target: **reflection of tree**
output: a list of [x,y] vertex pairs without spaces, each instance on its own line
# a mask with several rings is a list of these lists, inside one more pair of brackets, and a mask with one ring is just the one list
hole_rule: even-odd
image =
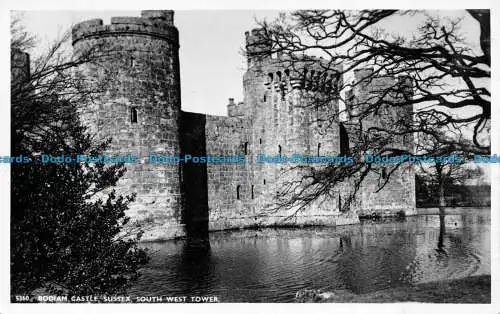
[[[339,253],[343,253],[345,250],[346,249],[352,248],[351,238],[347,236],[343,235],[345,236],[341,236],[339,240]],[[344,247],[345,245],[345,249]]]
[[[435,273],[442,278],[449,278],[458,276],[468,276],[473,274],[483,265],[482,256],[484,252],[479,248],[481,242],[477,243],[473,233],[475,215],[468,214],[459,216],[447,214],[442,207],[439,214],[439,236],[437,242],[437,247],[434,254],[428,256],[429,258],[425,267],[439,270]],[[432,277],[433,280],[437,279]]]
[[437,252],[442,253],[446,253],[446,251],[444,248],[445,225],[445,213],[444,208],[440,208],[439,218],[440,224],[440,230],[438,239]]
[[[407,228],[401,229],[401,223],[381,224],[366,225],[363,233],[355,235],[340,237],[339,251],[341,255],[338,259],[335,277],[341,282],[342,288],[347,289],[355,293],[365,293],[387,288],[401,281],[401,275],[409,264],[414,260],[416,254],[415,235],[408,232]],[[352,243],[362,243],[354,249],[352,249]],[[387,231],[391,230],[385,235],[381,233],[382,230]]]

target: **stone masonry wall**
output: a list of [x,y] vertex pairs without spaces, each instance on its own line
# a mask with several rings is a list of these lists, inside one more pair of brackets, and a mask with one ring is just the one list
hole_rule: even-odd
[[[254,158],[259,154],[270,156],[280,155],[290,157],[294,154],[313,156],[321,155],[330,156],[339,154],[339,140],[338,123],[334,121],[326,121],[320,118],[326,116],[326,112],[334,112],[338,110],[337,98],[326,98],[322,104],[315,104],[311,102],[323,93],[332,95],[338,79],[335,71],[325,71],[320,59],[312,59],[305,62],[295,62],[280,56],[273,58],[268,56],[264,57],[260,56],[253,58],[249,56],[248,61],[249,67],[243,78],[244,90],[244,117],[252,122],[251,132],[250,153]],[[256,187],[262,186],[264,192],[259,195],[260,201],[254,211],[264,215],[256,217],[255,221],[260,225],[277,224],[297,225],[312,224],[332,225],[358,222],[357,217],[339,212],[338,199],[340,191],[334,197],[326,196],[319,199],[289,219],[290,215],[296,212],[296,208],[277,208],[276,194],[289,182],[300,180],[305,172],[294,164],[259,164],[255,163],[249,166],[253,176],[252,184]],[[257,39],[260,35],[259,29],[247,33],[247,50],[260,52],[270,47]]]
[[136,193],[137,197],[128,213],[136,223],[145,229],[144,240],[170,238],[184,234],[181,211],[180,169],[178,165],[156,165],[146,163],[149,153],[164,155],[177,155],[180,150],[179,138],[180,84],[178,49],[178,31],[173,25],[173,11],[144,11],[141,17],[112,17],[110,25],[103,25],[101,20],[91,20],[75,25],[73,29],[73,44],[75,56],[85,56],[89,51],[97,58],[96,62],[89,62],[80,67],[77,75],[86,79],[100,92],[96,101],[80,107],[83,122],[90,126],[90,131],[101,139],[111,138],[112,142],[106,154],[132,154],[140,157],[140,163],[127,165],[127,173],[119,182],[118,191],[127,194]]
[[[395,210],[404,209],[410,213],[414,205],[413,169],[401,169],[381,193],[373,193],[376,177],[369,177],[362,189],[360,207],[348,212],[339,211],[347,184],[312,203],[292,219],[287,219],[297,208],[283,209],[276,208],[276,195],[288,182],[301,179],[305,171],[292,164],[256,163],[258,154],[273,156],[298,154],[310,156],[325,155],[339,155],[341,151],[342,134],[338,118],[324,120],[334,112],[338,112],[337,85],[342,78],[337,75],[340,69],[327,71],[323,60],[311,58],[298,63],[281,56],[276,58],[258,55],[267,51],[272,47],[261,39],[261,29],[246,33],[249,67],[243,78],[244,102],[236,103],[230,98],[227,117],[182,112],[180,104],[179,44],[172,11],[142,11],[141,17],[112,17],[110,25],[104,25],[100,19],[82,22],[73,28],[73,45],[76,57],[91,51],[99,55],[99,62],[84,63],[75,75],[85,79],[100,90],[95,102],[83,105],[80,109],[82,119],[99,139],[113,138],[107,154],[132,154],[140,156],[141,163],[127,165],[127,173],[119,183],[118,191],[125,194],[136,193],[138,197],[128,213],[138,225],[146,229],[144,240],[161,240],[208,230],[218,230],[256,226],[321,224],[326,225],[358,223],[357,211],[366,209]],[[145,163],[149,154],[174,156],[189,154],[193,156],[241,156],[246,158],[244,163],[199,164],[189,163],[162,165]],[[383,124],[389,121],[373,117],[370,123]],[[324,99],[321,104],[313,105],[312,100]],[[408,139],[403,139],[401,145],[408,145]],[[404,111],[391,113],[397,117]],[[366,91],[358,90],[361,96]]]
[[[395,168],[391,165],[373,165],[373,170],[365,179],[362,184],[360,193],[357,211],[360,215],[376,212],[382,215],[392,215],[398,212],[403,211],[407,215],[416,215],[415,188],[415,173],[414,166],[408,163],[404,163]],[[386,105],[381,107],[377,113],[373,113],[362,121],[362,130],[366,130],[371,127],[378,127],[382,129],[387,129],[387,126],[398,126],[406,119],[411,118],[412,106],[402,105],[398,107]],[[367,105],[372,101],[372,98],[378,98],[377,92],[381,90],[385,90],[396,83],[394,78],[387,77],[385,78],[377,78],[358,85],[354,91],[355,101]],[[386,147],[413,152],[413,135],[391,135],[391,142]],[[364,77],[371,75],[373,71],[372,69],[367,69],[355,72],[355,77],[356,81],[362,81]],[[386,98],[397,102],[397,99],[392,96]],[[390,178],[384,186],[385,179],[390,175]],[[350,135],[358,136],[359,133]],[[355,130],[356,133],[360,130]]]

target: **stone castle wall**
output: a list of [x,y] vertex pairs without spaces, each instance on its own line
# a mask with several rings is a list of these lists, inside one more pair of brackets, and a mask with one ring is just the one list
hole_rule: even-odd
[[[321,59],[305,59],[298,62],[282,55],[275,58],[260,55],[271,48],[261,37],[261,29],[246,33],[248,56],[248,69],[243,78],[244,102],[235,103],[231,98],[228,105],[228,116],[222,117],[181,111],[178,31],[173,25],[173,11],[143,11],[140,17],[112,17],[110,25],[103,25],[102,20],[89,20],[76,25],[73,29],[73,44],[75,56],[98,55],[98,62],[85,62],[74,74],[93,84],[98,96],[95,102],[83,105],[80,109],[82,120],[99,139],[112,138],[107,154],[132,154],[140,157],[141,163],[127,165],[127,174],[119,181],[118,192],[125,194],[137,193],[137,198],[128,213],[136,224],[146,230],[143,240],[160,240],[214,230],[259,226],[282,225],[339,225],[359,222],[357,214],[366,209],[392,212],[403,210],[409,214],[413,214],[415,205],[413,168],[398,169],[382,192],[375,193],[374,189],[381,179],[374,175],[368,177],[362,188],[356,205],[346,212],[340,208],[352,186],[347,182],[297,212],[293,219],[286,219],[299,208],[276,209],[276,195],[290,182],[300,181],[306,171],[293,164],[256,163],[258,154],[290,156],[294,153],[311,156],[344,154],[350,138],[355,138],[362,130],[351,128],[344,129],[337,116],[330,115],[339,111],[337,85],[343,80],[339,75],[340,69],[332,69]],[[195,156],[244,156],[246,163],[198,164],[191,163],[171,164],[147,164],[148,154],[173,156],[188,154]],[[373,115],[363,127],[395,122]],[[361,99],[378,86],[374,84],[352,91]],[[402,108],[387,115],[395,118],[407,115],[410,108]],[[411,146],[411,139],[395,137],[395,142],[406,148]]]
[[73,29],[73,46],[75,55],[82,57],[90,56],[96,58],[97,62],[88,62],[79,67],[77,75],[87,78],[98,92],[99,97],[93,103],[87,104],[81,108],[82,118],[92,133],[97,135],[99,139],[112,138],[107,154],[132,154],[140,157],[141,163],[127,165],[127,171],[124,177],[119,183],[118,190],[126,194],[136,193],[137,197],[128,214],[133,217],[135,222],[145,228],[144,239],[168,238],[183,235],[181,207],[181,190],[178,165],[153,165],[146,162],[150,153],[161,155],[178,155],[180,150],[179,131],[180,107],[180,82],[178,48],[178,31],[173,25],[173,11],[152,12],[143,10],[142,17],[113,17],[110,25],[103,25],[102,20],[90,20],[75,25]]
[[[376,213],[383,215],[390,215],[401,211],[408,215],[416,215],[415,188],[415,167],[409,163],[403,163],[396,168],[386,165],[373,165],[373,171],[369,173],[362,183],[355,210],[361,215]],[[362,119],[358,119],[355,127],[350,129],[350,134],[354,139],[370,128],[374,127],[383,130],[390,130],[397,131],[397,126],[407,122],[406,120],[412,117],[411,113],[413,109],[412,105],[404,105],[403,96],[392,92],[389,96],[383,96],[384,100],[401,103],[401,106],[380,106],[379,110]],[[381,98],[379,90],[387,90],[392,86],[400,86],[397,78],[389,77],[370,79],[373,69],[369,68],[362,70],[355,71],[355,81],[360,83],[355,86],[353,93],[354,97],[351,101],[351,105],[355,103],[367,106]],[[390,143],[381,148],[399,149],[405,151],[413,152],[413,134],[393,134]],[[353,108],[354,112],[359,108]],[[391,179],[385,182],[387,177]]]

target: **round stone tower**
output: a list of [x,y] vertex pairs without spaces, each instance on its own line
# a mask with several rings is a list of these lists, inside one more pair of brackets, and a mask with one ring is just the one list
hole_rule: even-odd
[[[282,156],[295,159],[288,163],[278,164],[261,163],[254,165],[254,185],[264,190],[263,194],[268,204],[274,205],[276,202],[274,198],[280,188],[291,182],[300,182],[305,173],[301,168],[295,166],[305,163],[296,159],[301,156],[317,157],[338,155],[340,151],[338,121],[333,113],[338,112],[338,97],[337,87],[339,83],[341,68],[333,68],[326,60],[310,56],[301,56],[289,54],[273,53],[273,46],[264,29],[254,29],[245,33],[248,68],[243,78],[245,117],[251,120],[253,126],[252,142],[250,146],[256,154],[261,153],[268,156]],[[307,212],[319,216],[332,218],[328,223],[335,224],[338,214],[338,199],[336,195],[333,199],[328,199],[311,205]],[[267,186],[258,186],[265,181]]]
[[104,25],[101,19],[88,20],[74,26],[72,32],[73,45],[75,57],[89,57],[77,71],[76,76],[90,83],[95,93],[95,100],[80,107],[83,122],[98,139],[112,138],[111,143],[106,155],[133,155],[139,157],[138,162],[128,164],[125,176],[119,181],[117,189],[124,194],[136,193],[136,200],[131,206],[129,213],[133,220],[145,229],[143,240],[169,238],[185,233],[181,221],[181,209],[179,165],[161,165],[148,163],[149,154],[174,156],[179,154],[180,82],[178,49],[179,49],[178,31],[173,22],[174,12],[149,10],[141,12],[141,17],[112,17],[110,25]]

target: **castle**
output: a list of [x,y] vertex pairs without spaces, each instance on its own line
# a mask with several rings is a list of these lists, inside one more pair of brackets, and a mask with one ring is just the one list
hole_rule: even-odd
[[[360,128],[346,128],[341,121],[321,121],[326,113],[339,111],[337,98],[331,97],[321,106],[308,106],[311,97],[319,93],[334,94],[338,83],[342,80],[335,69],[325,69],[320,59],[309,59],[290,68],[286,66],[286,56],[263,56],[259,53],[271,48],[262,38],[260,29],[245,33],[248,56],[248,68],[243,78],[244,101],[237,103],[229,99],[228,116],[215,116],[181,111],[178,31],[174,24],[174,11],[142,10],[141,17],[113,17],[110,25],[104,25],[101,19],[88,20],[74,26],[72,32],[74,53],[78,55],[91,48],[120,51],[120,58],[110,59],[105,69],[93,63],[80,65],[79,73],[90,80],[107,81],[106,89],[97,101],[81,106],[81,117],[91,132],[102,138],[112,138],[109,154],[132,154],[140,157],[140,163],[127,165],[127,171],[117,187],[120,192],[128,194],[135,192],[137,196],[128,213],[135,223],[146,229],[142,240],[159,240],[177,237],[202,229],[213,230],[286,224],[297,225],[337,225],[357,223],[359,211],[366,210],[415,213],[415,192],[413,167],[407,166],[396,170],[387,185],[376,194],[378,176],[368,176],[360,190],[359,197],[349,210],[342,210],[345,194],[350,188],[348,183],[340,184],[334,191],[310,203],[307,208],[288,219],[293,209],[265,211],[276,203],[276,194],[285,183],[300,177],[301,172],[288,165],[256,162],[257,155],[290,155],[294,153],[312,156],[347,154],[351,139],[371,125],[382,125],[388,121],[375,115]],[[175,164],[149,164],[146,159],[151,153],[169,156],[188,154],[195,156],[224,156],[241,155],[246,157],[246,163],[200,164],[185,163]],[[350,92],[358,98],[363,97],[372,86],[361,85]],[[407,148],[412,146],[412,140],[395,136],[395,141]],[[412,108],[401,107],[393,110],[392,115],[407,115]],[[371,69],[355,72],[355,79],[360,80]]]

